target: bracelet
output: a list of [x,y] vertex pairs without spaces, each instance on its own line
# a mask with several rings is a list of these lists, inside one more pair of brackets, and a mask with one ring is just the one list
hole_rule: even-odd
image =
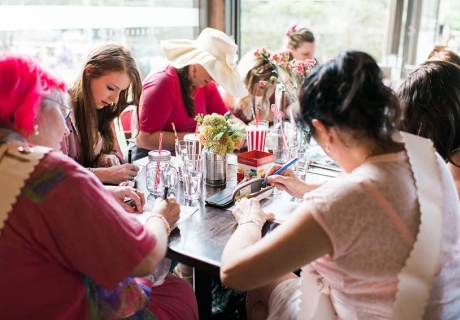
[[258,226],[261,231],[262,227],[259,221],[258,221],[254,218],[250,218],[239,222],[238,225],[239,226],[244,225],[242,224],[253,223]]
[[88,169],[91,173],[95,174],[95,168],[88,168]]
[[152,218],[158,218],[162,220],[166,228],[167,234],[169,236],[171,232],[171,228],[169,223],[168,222],[165,217],[160,214],[151,214],[146,220],[144,224],[144,225],[147,224],[148,220]]

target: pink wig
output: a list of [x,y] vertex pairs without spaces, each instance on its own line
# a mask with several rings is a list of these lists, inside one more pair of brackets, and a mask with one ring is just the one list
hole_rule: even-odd
[[7,53],[0,54],[0,123],[5,123],[11,126],[16,130],[20,132],[25,132],[27,138],[33,128],[38,109],[42,98],[50,93],[53,88],[66,92],[66,85],[63,80],[55,76],[32,57],[23,55]]

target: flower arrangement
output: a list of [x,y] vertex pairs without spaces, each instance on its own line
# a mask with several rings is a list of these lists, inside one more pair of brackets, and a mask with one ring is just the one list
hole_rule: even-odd
[[203,117],[203,114],[199,114],[194,118],[201,126],[199,134],[199,141],[207,150],[211,150],[222,157],[224,154],[233,152],[237,146],[239,146],[245,134],[239,132],[243,127],[236,124],[230,119],[230,112],[227,112],[224,116],[214,113]]
[[[315,59],[298,60],[294,59],[290,59],[292,50],[288,49],[271,55],[268,51],[268,47],[263,47],[255,50],[254,55],[265,60],[272,65],[275,73],[270,79],[270,81],[277,82],[283,86],[292,102],[296,100],[298,87],[308,75],[316,64]],[[261,81],[258,86],[264,87],[269,82],[265,81]]]

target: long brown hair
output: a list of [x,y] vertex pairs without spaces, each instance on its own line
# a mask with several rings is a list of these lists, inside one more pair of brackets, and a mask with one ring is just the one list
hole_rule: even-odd
[[192,97],[193,86],[189,78],[189,67],[191,66],[185,66],[185,67],[178,69],[176,69],[179,77],[182,97],[185,106],[187,111],[188,115],[192,117],[195,116],[195,109],[194,100]]
[[460,146],[460,129],[458,125],[460,118],[460,68],[455,64],[445,61],[435,61],[427,61],[420,65],[405,78],[398,90],[398,96],[401,102],[404,112],[404,118],[402,124],[403,130],[432,140],[437,152],[447,161],[460,168],[460,163],[455,163],[452,158],[453,154],[459,150]]
[[[97,48],[90,53],[76,81],[73,86],[69,91],[76,121],[75,125],[78,132],[81,145],[82,156],[81,163],[84,166],[94,166],[97,157],[94,153],[98,140],[98,132],[100,133],[103,141],[102,153],[108,154],[113,150],[115,138],[112,129],[112,123],[115,118],[120,116],[121,112],[130,105],[135,105],[138,110],[139,106],[139,101],[142,90],[142,84],[139,72],[135,61],[128,49],[118,44],[106,44]],[[101,77],[110,72],[125,72],[130,79],[131,83],[127,89],[120,92],[118,102],[100,109],[96,108],[91,90],[91,81]]]

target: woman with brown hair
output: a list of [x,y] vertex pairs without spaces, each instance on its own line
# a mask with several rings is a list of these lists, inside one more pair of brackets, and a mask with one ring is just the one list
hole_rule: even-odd
[[401,84],[398,90],[398,96],[404,109],[404,119],[401,126],[403,130],[432,140],[437,151],[446,162],[453,177],[460,197],[460,132],[459,128],[460,112],[460,67],[448,61],[425,61],[416,68]]
[[97,176],[103,183],[118,184],[136,176],[139,168],[132,164],[125,164],[115,133],[113,122],[130,105],[138,106],[142,88],[140,75],[135,61],[128,49],[118,44],[105,44],[95,49],[90,53],[85,62],[79,76],[69,91],[71,107],[74,113],[65,121],[71,134],[62,141],[62,151],[70,156]]

